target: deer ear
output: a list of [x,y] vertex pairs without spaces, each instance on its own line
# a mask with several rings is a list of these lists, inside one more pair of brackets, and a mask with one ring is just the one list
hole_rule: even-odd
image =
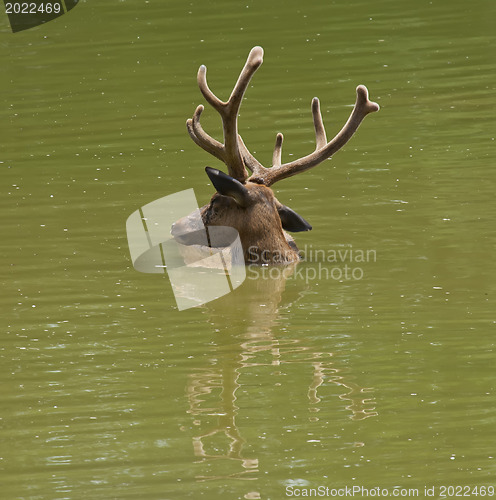
[[312,230],[312,226],[304,219],[298,214],[287,206],[280,204],[278,207],[278,211],[282,224],[283,229],[292,232],[300,232]]
[[228,196],[235,200],[237,204],[243,207],[247,207],[249,202],[249,193],[246,187],[236,179],[216,169],[210,167],[206,167],[205,170],[207,174],[218,193],[224,196]]

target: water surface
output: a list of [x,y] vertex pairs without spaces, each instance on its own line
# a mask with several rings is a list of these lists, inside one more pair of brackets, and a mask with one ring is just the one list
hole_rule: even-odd
[[[4,498],[42,499],[177,498],[285,498],[286,488],[347,487],[418,488],[422,495],[425,486],[493,484],[496,473],[495,438],[495,187],[494,158],[495,4],[491,1],[354,2],[287,3],[173,2],[84,2],[64,16],[41,27],[12,35],[5,18],[0,23],[2,140],[0,145],[2,314],[1,341],[2,396],[0,466]],[[125,219],[143,204],[192,186],[202,204],[214,193],[202,169],[221,165],[191,142],[184,123],[203,100],[195,82],[198,65],[207,64],[210,86],[225,99],[253,45],[265,47],[264,63],[253,79],[240,113],[240,131],[251,151],[268,166],[276,133],[285,133],[283,161],[305,155],[314,148],[310,101],[319,96],[329,137],[339,130],[350,112],[356,84],[366,84],[382,111],[366,118],[354,139],[330,161],[274,186],[278,197],[312,223],[314,230],[295,237],[310,259],[278,276],[253,271],[238,290],[205,306],[179,312],[166,276],[139,274],[131,266],[125,232]],[[207,108],[201,122],[218,138],[221,124],[214,111]],[[368,260],[321,258],[345,250],[372,252]],[[344,277],[345,265],[358,276]]]

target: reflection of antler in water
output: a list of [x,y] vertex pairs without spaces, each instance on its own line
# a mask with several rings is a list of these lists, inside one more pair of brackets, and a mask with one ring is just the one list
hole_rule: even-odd
[[[312,363],[314,370],[314,377],[308,391],[308,397],[311,405],[314,405],[308,408],[310,412],[317,412],[321,409],[316,406],[321,400],[317,394],[317,390],[324,382],[326,378],[338,386],[344,387],[349,390],[344,394],[339,395],[339,399],[351,402],[345,408],[351,412],[350,418],[354,420],[360,420],[379,415],[375,410],[375,402],[374,398],[370,398],[356,397],[366,393],[371,392],[374,388],[364,388],[355,383],[350,381],[346,381],[344,376],[337,374],[341,371],[334,366],[330,366],[330,362],[326,361],[317,361]],[[325,353],[314,353],[315,357],[324,357]],[[332,372],[332,375],[326,375],[327,372]],[[311,420],[318,420],[315,417]]]
[[363,388],[352,382],[344,383],[340,381],[336,381],[337,384],[346,387],[350,391],[339,396],[341,400],[347,400],[352,402],[345,408],[352,411],[352,420],[361,420],[378,415],[378,413],[375,409],[375,398],[366,398],[360,397],[365,393],[373,392],[373,388]]
[[[242,368],[265,365],[278,365],[295,363],[310,364],[313,368],[313,378],[308,388],[309,412],[319,412],[318,403],[322,402],[316,391],[324,384],[326,379],[338,386],[345,388],[349,391],[339,396],[341,400],[350,402],[345,408],[351,412],[350,418],[354,420],[360,420],[377,415],[374,398],[364,398],[360,396],[373,390],[372,388],[361,387],[352,381],[347,381],[345,375],[338,375],[341,370],[334,365],[331,360],[324,359],[332,357],[332,353],[310,352],[308,347],[295,345],[298,341],[290,342],[291,347],[286,348],[287,342],[282,342],[278,339],[273,338],[262,343],[254,340],[243,343]],[[263,351],[267,351],[272,357],[271,361],[265,362],[256,362],[252,360]],[[292,359],[285,359],[288,354],[292,355]],[[308,352],[309,356],[305,356]]]
[[[241,464],[242,470],[228,474],[224,465],[221,474],[197,475],[197,480],[217,479],[221,477],[226,477],[249,480],[257,477],[253,474],[258,472],[258,458],[243,458],[243,447],[245,442],[236,423],[238,408],[236,404],[236,391],[240,386],[238,379],[242,369],[246,367],[244,362],[243,343],[235,349],[233,345],[219,346],[211,354],[209,361],[213,367],[190,373],[187,394],[189,405],[189,413],[197,417],[193,424],[209,429],[193,437],[193,449],[195,455],[205,461],[228,459]],[[232,331],[239,323],[240,317],[246,321],[239,333],[240,338],[260,339],[264,343],[271,337],[271,330],[275,321],[287,278],[294,272],[294,265],[279,268],[279,273],[272,272],[272,279],[258,275],[266,271],[259,267],[251,270],[247,269],[248,277],[243,286],[227,296],[206,305],[210,323],[214,324],[221,334],[220,341],[236,338],[237,332]],[[260,498],[260,494],[254,490],[246,494],[245,498],[255,499]],[[272,339],[275,345],[271,352],[272,358],[277,359],[277,339]],[[209,423],[210,417],[216,417],[216,422]]]
[[[236,398],[235,393],[239,386],[237,381],[239,374],[236,369],[232,372],[228,366],[220,373],[210,370],[203,371],[190,376],[190,383],[187,390],[190,403],[189,413],[199,416],[203,415],[218,416],[217,425],[211,430],[193,438],[193,447],[195,455],[204,459],[228,459],[240,461],[244,470],[240,473],[229,474],[229,477],[236,477],[242,479],[255,479],[255,477],[246,477],[247,475],[258,471],[258,459],[246,459],[242,457],[242,449],[245,441],[241,436],[235,421],[238,408],[235,404]],[[227,439],[227,445],[228,451],[224,453],[208,453],[206,441],[222,433]],[[201,407],[207,398],[215,389],[220,389],[221,402],[220,407]],[[198,480],[215,479],[221,476],[197,476]],[[195,424],[200,425],[200,421],[196,420]]]
[[[232,477],[240,479],[255,479],[258,471],[258,459],[243,457],[244,440],[236,422],[239,409],[236,403],[236,391],[243,385],[239,380],[241,373],[251,373],[253,367],[299,364],[304,368],[310,367],[314,375],[309,382],[307,393],[309,403],[308,410],[314,414],[329,406],[317,392],[328,382],[347,390],[338,397],[345,402],[351,419],[358,420],[376,416],[374,399],[363,396],[373,389],[361,387],[350,379],[332,358],[332,353],[317,352],[300,340],[274,336],[272,332],[280,317],[281,308],[289,306],[301,297],[301,283],[297,282],[283,295],[287,281],[295,268],[286,267],[278,274],[266,269],[268,276],[262,276],[263,268],[257,268],[257,279],[247,279],[243,286],[226,296],[205,306],[209,321],[220,332],[216,339],[219,344],[213,347],[207,359],[208,368],[197,370],[189,376],[187,395],[189,403],[189,413],[196,417],[194,424],[203,430],[193,437],[194,455],[201,458],[200,462],[212,464],[212,460],[227,459],[241,464],[242,470],[231,473],[224,468],[217,474],[197,475],[198,480]],[[259,498],[258,492],[249,492],[245,498]],[[312,415],[310,421],[318,421],[317,415]]]

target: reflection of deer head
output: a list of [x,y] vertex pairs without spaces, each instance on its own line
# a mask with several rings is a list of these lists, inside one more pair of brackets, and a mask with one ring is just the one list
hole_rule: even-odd
[[[198,73],[199,87],[206,100],[221,116],[225,143],[220,143],[205,132],[200,123],[200,117],[204,109],[203,105],[198,106],[192,118],[187,121],[188,131],[194,142],[206,151],[226,164],[229,175],[207,166],[206,172],[218,193],[200,211],[205,226],[230,226],[238,231],[244,251],[245,263],[281,263],[299,261],[298,250],[292,238],[285,231],[297,232],[311,230],[310,224],[288,207],[279,202],[270,187],[280,180],[308,170],[330,157],[348,142],[366,115],[379,109],[376,103],[369,101],[367,87],[358,85],[356,102],[350,117],[339,133],[332,140],[327,141],[318,98],[312,99],[312,110],[316,139],[316,150],[301,158],[283,164],[281,158],[283,134],[277,134],[272,168],[263,167],[248,150],[238,132],[237,122],[239,109],[246,89],[253,75],[262,63],[264,50],[260,47],[253,47],[228,101],[223,103],[209,88],[206,79],[206,67],[202,64]],[[187,231],[188,218],[177,221],[173,228],[173,233],[180,243]],[[185,244],[195,244],[190,240]],[[250,177],[246,169],[251,171]]]
[[[359,420],[377,415],[374,399],[364,394],[372,389],[359,386],[339,365],[339,361],[334,361],[333,354],[320,351],[307,342],[273,333],[280,323],[282,309],[291,307],[304,295],[306,285],[301,281],[291,280],[295,265],[282,267],[280,273],[274,273],[272,267],[248,266],[245,284],[230,294],[203,306],[209,322],[218,331],[214,346],[207,354],[204,366],[198,367],[190,373],[186,391],[189,407],[188,413],[194,417],[195,433],[192,438],[194,454],[208,467],[208,474],[197,475],[198,480],[226,477],[242,479],[255,479],[259,468],[258,459],[244,449],[247,444],[236,418],[241,411],[246,419],[246,410],[241,410],[237,399],[243,390],[243,379],[255,370],[267,371],[275,379],[273,385],[280,385],[279,375],[291,365],[308,378],[306,393],[310,423],[319,420],[318,412],[325,410],[328,402],[317,393],[330,386],[339,388],[339,398],[345,402],[349,418]],[[254,491],[244,498],[260,498]],[[218,462],[219,468],[215,469],[212,462]],[[290,279],[291,286],[286,287]]]

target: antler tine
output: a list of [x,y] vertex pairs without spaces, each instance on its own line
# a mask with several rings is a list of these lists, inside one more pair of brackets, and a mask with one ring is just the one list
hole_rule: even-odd
[[324,126],[320,109],[320,102],[318,98],[314,97],[311,105],[314,125],[316,138],[316,150],[323,148],[327,142],[326,134]]
[[243,68],[231,94],[227,105],[238,111],[245,91],[253,75],[263,62],[263,56],[264,52],[261,46],[256,46],[251,49],[246,62]]
[[[265,183],[265,179],[270,171],[271,170],[265,167],[257,160],[253,156],[246,147],[240,136],[239,138],[240,146],[243,159],[247,167],[251,170],[253,175],[248,179],[253,182]],[[283,135],[282,133],[278,133],[276,137],[276,141],[274,149],[272,163],[273,167],[279,167],[281,164],[281,155],[282,151]]]
[[269,186],[280,180],[297,174],[313,167],[330,157],[347,143],[353,135],[367,114],[374,112],[379,110],[379,105],[369,100],[367,87],[359,85],[356,90],[357,96],[355,105],[351,114],[348,120],[341,130],[331,141],[327,141],[320,111],[320,107],[318,99],[314,98],[312,102],[312,111],[317,144],[316,149],[313,153],[299,159],[293,161],[264,171],[263,179],[265,184]]
[[273,167],[280,167],[281,165],[282,147],[283,140],[284,138],[282,133],[278,133],[276,136],[276,141],[273,153],[272,163]]
[[223,146],[221,143],[214,139],[205,132],[200,123],[200,116],[204,109],[204,105],[199,105],[196,109],[192,119],[187,119],[187,128],[190,135],[194,142],[208,152],[222,161],[224,161]]
[[242,139],[241,136],[238,136],[241,155],[246,166],[253,174],[250,178],[252,181],[254,177],[259,177],[264,175],[263,172],[267,170],[250,152],[247,148]]
[[[327,142],[325,129],[324,127],[320,110],[320,103],[318,98],[314,97],[312,101],[312,110],[316,139],[316,150],[324,147]],[[280,167],[282,163],[282,146],[284,137],[282,133],[278,133],[276,137],[276,141],[273,153],[272,164],[273,167]]]
[[219,99],[210,89],[207,83],[206,75],[207,69],[205,65],[201,65],[198,71],[197,77],[197,81],[201,92],[209,104],[217,111],[222,114],[224,109],[227,104]]
[[197,109],[192,120],[188,120],[187,125],[190,135],[196,144],[223,161],[227,165],[230,175],[242,182],[246,181],[247,175],[243,158],[248,155],[254,160],[244,144],[240,143],[238,135],[237,119],[243,96],[253,75],[263,62],[263,49],[257,45],[251,51],[229,98],[227,102],[222,101],[209,89],[206,78],[206,69],[204,65],[200,66],[198,73],[198,84],[203,95],[209,104],[221,115],[224,135],[224,144],[220,143],[204,132],[200,125],[199,120],[202,110]]

